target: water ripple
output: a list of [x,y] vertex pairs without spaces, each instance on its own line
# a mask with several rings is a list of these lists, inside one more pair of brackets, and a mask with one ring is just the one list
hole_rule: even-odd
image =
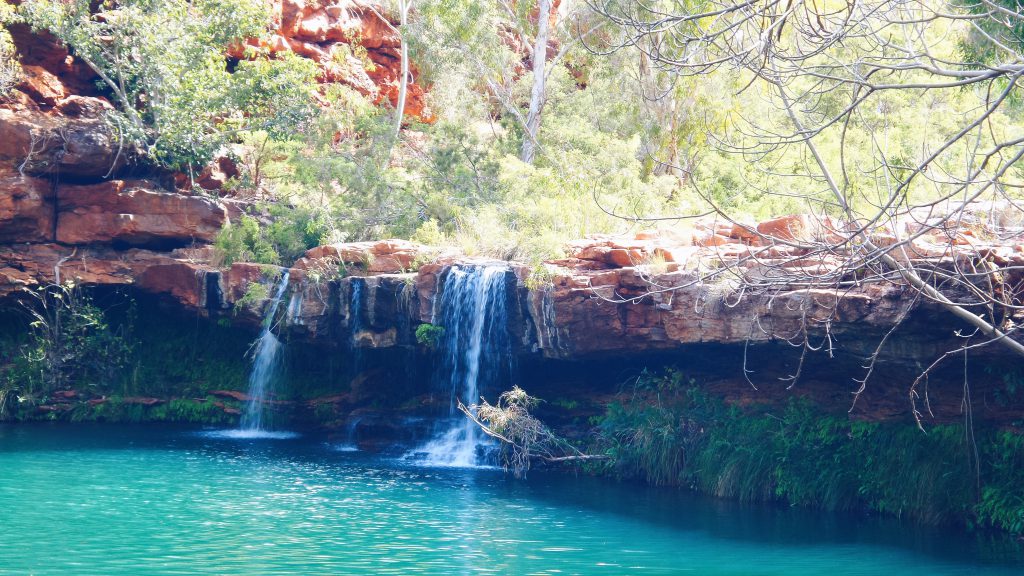
[[969,550],[954,553],[947,533],[934,536],[934,549],[919,550],[932,537],[906,537],[907,526],[852,520],[833,529],[818,516],[783,511],[768,513],[682,497],[677,493],[581,478],[535,476],[523,483],[493,471],[420,468],[356,453],[341,453],[320,442],[235,443],[190,433],[170,437],[143,430],[38,429],[32,434],[0,436],[0,574],[71,574],[94,575],[179,574],[313,575],[342,574],[675,574],[682,572],[758,575],[955,574],[1020,575],[1020,565],[985,564]]

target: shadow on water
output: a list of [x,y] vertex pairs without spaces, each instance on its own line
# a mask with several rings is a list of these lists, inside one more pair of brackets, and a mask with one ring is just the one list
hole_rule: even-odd
[[1006,535],[987,531],[968,532],[950,527],[924,526],[909,520],[845,512],[830,512],[766,503],[743,503],[704,496],[687,490],[654,486],[633,482],[549,472],[532,474],[523,482],[507,482],[505,490],[508,497],[523,497],[558,505],[610,513],[684,532],[701,532],[715,539],[787,547],[826,546],[857,544],[907,550],[952,562],[971,561],[994,565],[1024,567],[1024,543]]

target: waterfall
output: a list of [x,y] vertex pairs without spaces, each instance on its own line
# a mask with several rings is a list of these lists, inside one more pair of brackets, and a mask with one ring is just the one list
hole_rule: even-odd
[[348,321],[348,325],[350,334],[350,342],[353,347],[357,345],[359,333],[363,327],[363,312],[362,314],[364,281],[353,278],[350,284],[351,289]]
[[300,290],[296,290],[290,298],[285,314],[286,324],[290,326],[297,325],[302,323],[301,315],[303,302],[303,292]]
[[481,385],[492,389],[503,384],[509,378],[511,369],[511,353],[507,330],[508,316],[506,282],[507,268],[503,266],[454,266],[449,270],[440,294],[440,303],[434,323],[445,328],[437,347],[441,360],[435,379],[438,385],[450,394],[449,408],[450,426],[414,453],[424,457],[428,465],[465,467],[478,465],[486,461],[485,452],[489,441],[476,425],[456,410],[458,400],[468,406],[479,402]]
[[346,441],[343,443],[336,446],[335,449],[340,452],[354,452],[359,451],[358,444],[358,426],[363,418],[357,417],[349,421],[347,428]]
[[253,364],[249,379],[248,400],[241,422],[241,432],[257,436],[265,433],[263,418],[263,407],[269,394],[272,390],[273,381],[277,374],[281,355],[282,343],[272,331],[274,320],[289,281],[289,270],[284,270],[272,299],[268,304],[262,324],[262,330],[252,349]]

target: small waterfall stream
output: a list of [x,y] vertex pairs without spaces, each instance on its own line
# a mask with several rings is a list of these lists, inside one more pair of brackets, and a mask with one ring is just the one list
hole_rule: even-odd
[[248,400],[241,422],[241,433],[253,437],[274,435],[267,432],[263,416],[263,408],[268,396],[273,390],[274,379],[277,375],[281,355],[282,343],[272,331],[274,320],[289,282],[289,271],[285,270],[282,274],[274,294],[267,307],[263,320],[261,333],[254,344],[252,352],[253,364],[249,379]]
[[356,347],[360,333],[363,329],[363,292],[365,285],[365,281],[356,278],[352,278],[350,286],[350,297],[348,327],[350,335],[350,342],[351,346]]
[[335,450],[342,452],[354,452],[359,451],[358,442],[358,427],[363,418],[360,417],[356,417],[350,420],[346,428],[346,441],[335,446]]
[[506,282],[507,266],[454,266],[449,270],[440,294],[440,303],[434,323],[443,327],[444,332],[437,346],[442,360],[434,381],[450,393],[449,413],[451,425],[414,453],[427,464],[437,466],[470,467],[486,463],[486,448],[490,442],[478,427],[457,410],[458,400],[468,406],[479,402],[481,385],[492,387],[501,384],[510,372],[511,353],[507,331],[508,318]]

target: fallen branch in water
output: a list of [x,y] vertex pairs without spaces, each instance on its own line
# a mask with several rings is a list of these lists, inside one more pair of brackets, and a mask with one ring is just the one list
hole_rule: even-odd
[[512,470],[516,477],[523,477],[534,459],[552,463],[607,460],[607,455],[585,454],[564,439],[557,436],[539,420],[528,412],[539,403],[538,399],[530,396],[516,385],[510,390],[500,395],[497,405],[492,405],[482,398],[481,403],[467,407],[460,400],[457,407],[486,434],[498,440],[502,446],[501,456],[504,469]]

